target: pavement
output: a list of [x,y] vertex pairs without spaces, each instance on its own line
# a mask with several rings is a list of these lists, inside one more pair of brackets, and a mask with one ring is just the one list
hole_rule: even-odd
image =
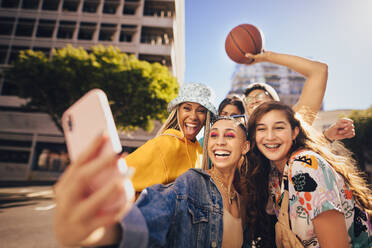
[[63,246],[58,245],[54,237],[53,228],[53,216],[56,204],[54,203],[53,194],[53,186],[49,185],[19,185],[15,186],[7,187],[3,185],[0,188],[0,248],[68,248]]
[[55,204],[53,201],[53,191],[51,186],[19,186],[15,187],[0,187],[0,247],[7,248],[25,247],[36,248],[50,248],[59,247],[55,241],[52,229],[52,220]]

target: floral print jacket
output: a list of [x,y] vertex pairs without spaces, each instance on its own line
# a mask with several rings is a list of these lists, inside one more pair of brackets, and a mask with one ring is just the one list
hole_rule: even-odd
[[344,214],[347,229],[352,247],[364,247],[368,248],[372,247],[372,227],[371,222],[361,208],[356,205],[351,191],[344,181],[341,175],[338,174],[327,161],[318,154],[309,150],[302,150],[290,158],[285,167],[283,175],[288,175],[288,186],[285,185],[285,179],[280,185],[279,180],[280,173],[273,166],[270,179],[270,188],[274,203],[274,211],[278,217],[283,192],[284,188],[288,188],[289,194],[289,216],[292,231],[301,239],[304,247],[320,247],[313,227],[312,220],[321,213],[330,210],[337,210]]

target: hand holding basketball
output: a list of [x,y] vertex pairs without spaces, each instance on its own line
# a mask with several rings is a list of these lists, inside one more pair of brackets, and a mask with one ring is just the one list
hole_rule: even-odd
[[247,53],[246,52],[245,57],[251,62],[248,64],[252,65],[256,63],[263,62],[267,62],[268,60],[268,58],[272,52],[268,51],[262,50],[262,52],[257,54]]
[[255,55],[261,53],[263,48],[263,37],[262,33],[258,28],[253,25],[249,24],[242,24],[233,28],[229,33],[226,38],[225,44],[225,48],[226,52],[230,59],[231,59],[237,63],[242,64],[251,64],[254,60],[250,56],[244,56],[248,53]]

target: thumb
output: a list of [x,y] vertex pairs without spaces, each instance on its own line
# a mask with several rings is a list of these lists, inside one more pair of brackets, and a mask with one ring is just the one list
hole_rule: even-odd
[[245,57],[249,58],[253,58],[255,56],[251,53],[245,53]]

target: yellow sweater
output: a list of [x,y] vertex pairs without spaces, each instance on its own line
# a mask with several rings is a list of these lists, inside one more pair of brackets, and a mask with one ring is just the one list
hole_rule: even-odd
[[127,156],[125,158],[127,165],[135,168],[135,173],[132,179],[133,185],[137,192],[141,191],[145,188],[159,183],[164,184],[174,181],[177,177],[191,168],[201,168],[202,158],[202,149],[198,141],[194,143],[182,137],[182,133],[180,131],[172,129],[167,129],[163,134],[148,141],[143,145]]

